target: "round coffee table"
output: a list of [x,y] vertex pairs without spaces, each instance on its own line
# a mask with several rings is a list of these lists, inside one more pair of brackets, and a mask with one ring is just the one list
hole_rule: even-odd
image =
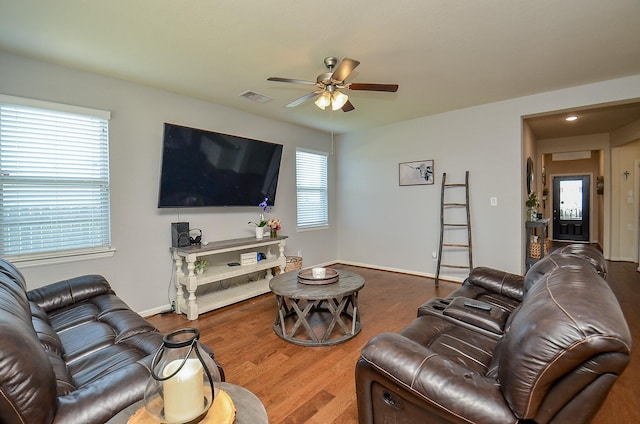
[[364,278],[358,274],[338,269],[339,278],[337,282],[329,284],[304,284],[298,282],[298,272],[283,273],[270,280],[270,289],[276,296],[278,308],[274,325],[274,332],[283,339],[292,343],[305,346],[325,346],[341,343],[352,338],[360,332],[361,327],[360,316],[358,308],[358,293],[364,286]]

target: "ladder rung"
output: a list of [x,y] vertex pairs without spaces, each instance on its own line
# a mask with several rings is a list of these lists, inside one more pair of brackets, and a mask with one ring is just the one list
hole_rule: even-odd
[[447,207],[466,207],[466,203],[446,203],[442,205],[444,206]]
[[455,265],[445,264],[441,264],[441,267],[455,268],[460,269],[467,269],[470,267],[467,265]]
[[466,187],[466,184],[462,183],[457,183],[455,184],[445,184],[445,188],[450,187]]
[[443,223],[444,226],[459,227],[468,227],[468,224],[451,224]]
[[450,247],[462,247],[467,248],[470,246],[467,244],[459,244],[447,243],[443,243],[443,246]]

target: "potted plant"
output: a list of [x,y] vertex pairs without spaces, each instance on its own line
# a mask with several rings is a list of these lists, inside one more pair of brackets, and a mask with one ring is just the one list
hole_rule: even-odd
[[528,215],[527,219],[530,221],[537,221],[538,217],[537,216],[537,208],[539,205],[537,194],[536,192],[532,192],[525,203],[528,209]]
[[263,201],[258,205],[261,209],[260,215],[259,216],[259,220],[256,222],[248,222],[248,224],[254,225],[256,229],[256,239],[262,239],[264,235],[264,230],[267,225],[267,221],[265,218],[265,213],[269,213],[272,207],[268,205],[268,199],[266,196]]
[[208,261],[206,260],[202,259],[200,260],[196,260],[194,263],[194,272],[199,275],[203,274],[204,270],[205,271],[208,266]]

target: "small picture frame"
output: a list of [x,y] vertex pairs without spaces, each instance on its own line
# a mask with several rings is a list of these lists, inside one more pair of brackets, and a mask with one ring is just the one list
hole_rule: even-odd
[[421,161],[407,162],[399,163],[399,186],[422,185],[430,185],[434,184],[434,160],[423,160]]

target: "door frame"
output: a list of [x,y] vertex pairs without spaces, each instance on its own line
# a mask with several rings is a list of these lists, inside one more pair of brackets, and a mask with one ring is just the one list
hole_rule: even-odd
[[636,159],[633,163],[634,168],[635,180],[633,183],[633,198],[635,199],[634,212],[636,219],[635,227],[636,249],[636,259],[638,263],[638,270],[640,273],[640,159]]
[[[586,243],[593,243],[594,233],[594,203],[595,191],[594,176],[592,172],[581,172],[577,173],[567,173],[551,174],[547,176],[549,185],[552,186],[553,178],[556,177],[570,177],[581,176],[588,175],[590,180],[589,197],[589,239]],[[550,239],[555,240],[555,235],[553,232],[553,201],[554,201],[552,188],[549,192],[549,196],[547,200],[551,205],[550,212],[550,217],[552,220],[551,224],[548,229]],[[602,214],[602,211],[598,212]]]

